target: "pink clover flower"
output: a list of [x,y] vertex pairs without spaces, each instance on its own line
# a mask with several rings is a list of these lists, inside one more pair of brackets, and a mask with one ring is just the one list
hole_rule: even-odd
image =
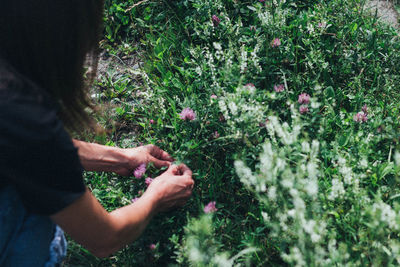
[[284,91],[284,87],[285,88],[283,84],[278,84],[280,85],[274,85],[274,91],[276,92],[280,92]]
[[146,171],[146,164],[144,163],[140,165],[134,170],[134,176],[139,179],[140,178],[143,176]]
[[184,108],[180,114],[178,115],[180,115],[180,119],[185,120],[185,121],[188,120],[192,121],[196,119],[196,115],[194,111],[192,109],[188,108]]
[[301,104],[309,104],[310,102],[310,95],[307,94],[307,93],[303,93],[299,95],[298,98],[298,103]]
[[218,210],[215,205],[216,205],[216,202],[214,201],[209,202],[204,208],[204,212],[206,213],[209,213],[214,212]]

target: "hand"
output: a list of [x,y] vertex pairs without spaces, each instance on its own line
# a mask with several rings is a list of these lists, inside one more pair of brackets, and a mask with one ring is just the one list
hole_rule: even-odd
[[133,171],[140,165],[144,163],[147,164],[152,162],[156,168],[169,167],[174,160],[169,154],[158,147],[154,145],[150,144],[151,145],[141,146],[136,148],[126,149],[121,149],[121,153],[123,153],[126,158],[125,164],[115,171],[117,174],[125,176],[132,175]]
[[192,172],[186,165],[182,164],[178,166],[176,165],[171,165],[164,173],[153,180],[144,194],[149,194],[157,196],[157,211],[159,212],[166,211],[174,207],[179,206],[183,206],[191,195],[194,184],[192,177]]

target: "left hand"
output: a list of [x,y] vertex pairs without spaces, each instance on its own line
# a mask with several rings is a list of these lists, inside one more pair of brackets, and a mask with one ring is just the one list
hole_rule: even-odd
[[127,160],[126,164],[114,171],[120,175],[127,176],[132,175],[134,170],[140,165],[144,163],[147,165],[148,163],[152,162],[156,168],[169,167],[174,160],[169,154],[158,147],[154,145],[150,144],[151,145],[142,146],[134,148],[126,149],[121,149],[120,153],[123,153]]

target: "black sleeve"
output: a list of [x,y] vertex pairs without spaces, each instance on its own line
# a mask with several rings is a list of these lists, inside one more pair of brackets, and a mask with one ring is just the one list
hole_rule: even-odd
[[86,191],[82,176],[83,169],[78,156],[77,150],[73,145],[71,138],[65,130],[54,109],[39,103],[28,97],[18,97],[13,99],[0,100],[0,153],[1,157],[0,164],[0,183],[14,185],[19,193],[27,210],[34,213],[45,215],[51,215],[70,205]]

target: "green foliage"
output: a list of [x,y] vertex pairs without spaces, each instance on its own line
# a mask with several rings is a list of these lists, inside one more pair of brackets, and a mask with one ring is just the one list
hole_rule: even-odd
[[[380,24],[364,10],[365,1],[336,0],[324,1],[261,1],[205,0],[149,1],[126,11],[134,2],[106,1],[106,37],[109,42],[139,42],[146,56],[142,72],[144,92],[132,108],[133,92],[138,89],[129,82],[129,75],[99,81],[107,99],[119,103],[114,117],[129,126],[134,125],[137,135],[120,137],[116,144],[136,145],[140,142],[157,144],[193,170],[196,185],[193,196],[184,209],[156,217],[141,238],[126,250],[100,264],[84,251],[72,248],[70,261],[89,265],[114,264],[121,266],[166,266],[171,263],[180,266],[264,266],[291,265],[302,266],[363,265],[390,266],[399,264],[399,209],[400,133],[400,82],[398,71],[400,64],[400,43],[396,30]],[[89,183],[108,210],[123,205],[145,188],[143,182],[109,175],[88,174]],[[193,121],[180,120],[179,113],[186,107],[193,109],[197,118]],[[218,212],[205,215],[202,209],[209,201],[217,201]],[[299,103],[299,96],[302,92],[310,95],[310,103]],[[281,84],[285,90],[276,93],[274,86]],[[150,243],[158,244],[155,252],[148,249]],[[366,121],[356,121],[358,115],[367,115]],[[218,16],[220,24],[213,22],[212,15]],[[273,45],[275,38],[279,38],[280,44]],[[299,113],[301,108],[307,107],[307,112]]]

